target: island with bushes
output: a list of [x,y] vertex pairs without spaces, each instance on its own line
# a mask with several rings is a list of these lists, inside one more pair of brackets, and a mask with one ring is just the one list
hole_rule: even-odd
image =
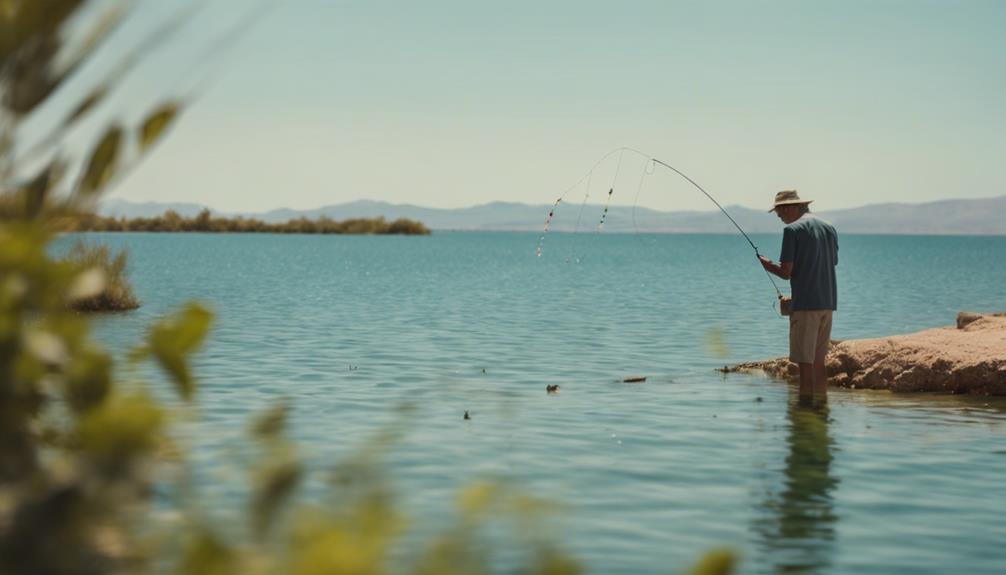
[[382,217],[372,218],[355,218],[338,221],[323,215],[316,219],[298,218],[282,223],[268,223],[254,218],[214,216],[207,208],[194,217],[185,217],[170,209],[160,216],[128,218],[89,214],[77,218],[74,223],[74,231],[89,232],[191,232],[214,233],[268,233],[291,234],[355,234],[430,235],[430,230],[419,221],[402,218],[389,222]]

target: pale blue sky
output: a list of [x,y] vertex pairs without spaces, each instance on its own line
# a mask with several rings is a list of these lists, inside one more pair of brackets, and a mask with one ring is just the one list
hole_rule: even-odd
[[[205,46],[254,1],[214,0],[173,44],[131,77],[120,96],[120,108],[138,110],[156,95],[186,88],[207,73],[222,73],[197,99],[167,142],[112,195],[136,201],[195,201],[218,209],[254,211],[280,207],[307,208],[364,198],[439,207],[461,207],[497,200],[549,204],[612,148],[631,145],[685,170],[725,204],[762,207],[778,189],[795,187],[824,210],[887,201],[922,201],[1006,194],[1006,67],[1006,2],[901,0],[785,1],[440,1],[420,2],[292,0],[278,4],[222,58],[206,58]],[[664,177],[649,181],[638,203],[661,209],[710,209],[706,199]],[[164,2],[141,1],[126,31],[136,33],[170,12]],[[613,203],[632,204],[634,181],[621,186]],[[623,177],[639,168],[626,165]]]

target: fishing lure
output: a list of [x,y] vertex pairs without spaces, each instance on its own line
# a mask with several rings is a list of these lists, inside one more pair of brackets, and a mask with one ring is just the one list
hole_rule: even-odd
[[610,201],[614,191],[614,188],[610,188],[608,193],[606,202],[600,221],[598,225],[597,230],[599,232],[601,231],[606,220],[606,217],[609,211]]
[[597,231],[600,232],[604,225],[609,209],[611,200],[618,177],[621,170],[622,162],[626,148],[622,148],[620,151],[617,165],[607,197],[603,212],[602,213],[600,221],[597,227]]
[[[550,225],[556,209],[569,193],[578,188],[585,182],[587,183],[583,203],[577,218],[575,231],[578,231],[580,222],[587,198],[589,198],[591,185],[591,180],[596,169],[610,157],[617,152],[622,153],[626,150],[641,154],[640,152],[626,148],[616,148],[603,156],[596,162],[590,170],[573,185],[566,189],[559,197],[553,205],[549,212],[543,229],[536,247],[536,256],[541,257],[543,249],[543,242],[549,230]],[[609,191],[609,198],[614,189],[614,180]],[[619,161],[621,163],[621,155]]]
[[543,231],[539,239],[538,245],[536,249],[536,256],[541,258],[542,252],[542,244],[546,234],[547,234],[556,209],[562,201],[562,197],[559,197],[555,202],[549,212],[545,222]]

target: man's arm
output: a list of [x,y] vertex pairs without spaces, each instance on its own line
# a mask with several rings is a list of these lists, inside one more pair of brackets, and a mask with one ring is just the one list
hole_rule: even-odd
[[791,262],[783,262],[776,264],[764,256],[758,255],[760,261],[765,270],[785,280],[791,279],[793,263]]

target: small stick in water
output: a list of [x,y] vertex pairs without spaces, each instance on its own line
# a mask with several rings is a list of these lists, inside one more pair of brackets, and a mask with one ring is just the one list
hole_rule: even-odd
[[624,383],[642,383],[646,381],[647,377],[643,376],[633,376],[622,379]]

